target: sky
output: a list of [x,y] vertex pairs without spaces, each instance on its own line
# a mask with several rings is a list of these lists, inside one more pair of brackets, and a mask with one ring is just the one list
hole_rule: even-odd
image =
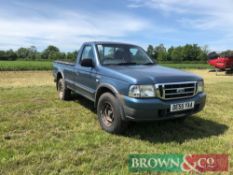
[[136,44],[146,48],[149,44],[156,45],[163,43],[166,47],[183,45],[187,43],[192,44],[196,43],[202,46],[208,45],[209,51],[220,51],[233,48],[233,0],[222,0],[220,1],[206,0],[111,0],[16,0],[0,0],[0,50],[12,49],[16,50],[20,47],[29,47],[33,45],[39,50],[43,50],[49,45],[54,45],[58,47],[63,51],[69,51],[78,50],[82,43],[86,41],[118,41]]

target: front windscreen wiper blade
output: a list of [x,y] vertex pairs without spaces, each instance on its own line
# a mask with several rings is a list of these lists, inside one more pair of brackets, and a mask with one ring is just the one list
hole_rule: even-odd
[[108,66],[115,66],[117,64],[110,64],[106,63],[108,64],[103,64],[101,65]]
[[119,63],[116,65],[136,65],[136,62],[126,62],[124,63]]
[[154,65],[156,63],[150,62],[146,63],[142,65]]

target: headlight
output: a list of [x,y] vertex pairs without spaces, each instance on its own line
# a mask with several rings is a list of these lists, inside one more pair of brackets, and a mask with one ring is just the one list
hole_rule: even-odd
[[130,97],[134,97],[138,98],[139,97],[146,98],[155,97],[155,93],[154,86],[152,85],[132,85],[131,87],[130,85],[129,91],[129,95]]
[[204,82],[202,81],[198,81],[197,88],[197,92],[203,92],[204,90]]

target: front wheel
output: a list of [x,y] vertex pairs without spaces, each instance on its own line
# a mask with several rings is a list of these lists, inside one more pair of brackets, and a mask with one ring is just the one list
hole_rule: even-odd
[[126,126],[126,122],[122,120],[122,118],[120,110],[120,104],[118,100],[110,93],[104,93],[100,98],[98,102],[97,109],[98,118],[101,128],[110,133],[113,133],[118,134],[123,132]]

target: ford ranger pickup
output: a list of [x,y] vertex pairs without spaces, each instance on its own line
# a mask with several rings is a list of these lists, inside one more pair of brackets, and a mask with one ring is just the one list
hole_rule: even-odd
[[60,100],[69,100],[72,91],[94,102],[94,105],[97,110],[97,114],[100,125],[105,131],[112,133],[120,133],[125,129],[129,121],[146,121],[165,120],[170,119],[176,121],[182,121],[193,114],[202,110],[205,105],[206,95],[204,91],[204,83],[202,78],[191,73],[171,68],[164,67],[159,65],[149,57],[145,51],[140,47],[132,44],[109,42],[85,42],[82,46],[78,54],[76,61],[72,63],[61,61],[55,61],[53,64],[53,75]]

